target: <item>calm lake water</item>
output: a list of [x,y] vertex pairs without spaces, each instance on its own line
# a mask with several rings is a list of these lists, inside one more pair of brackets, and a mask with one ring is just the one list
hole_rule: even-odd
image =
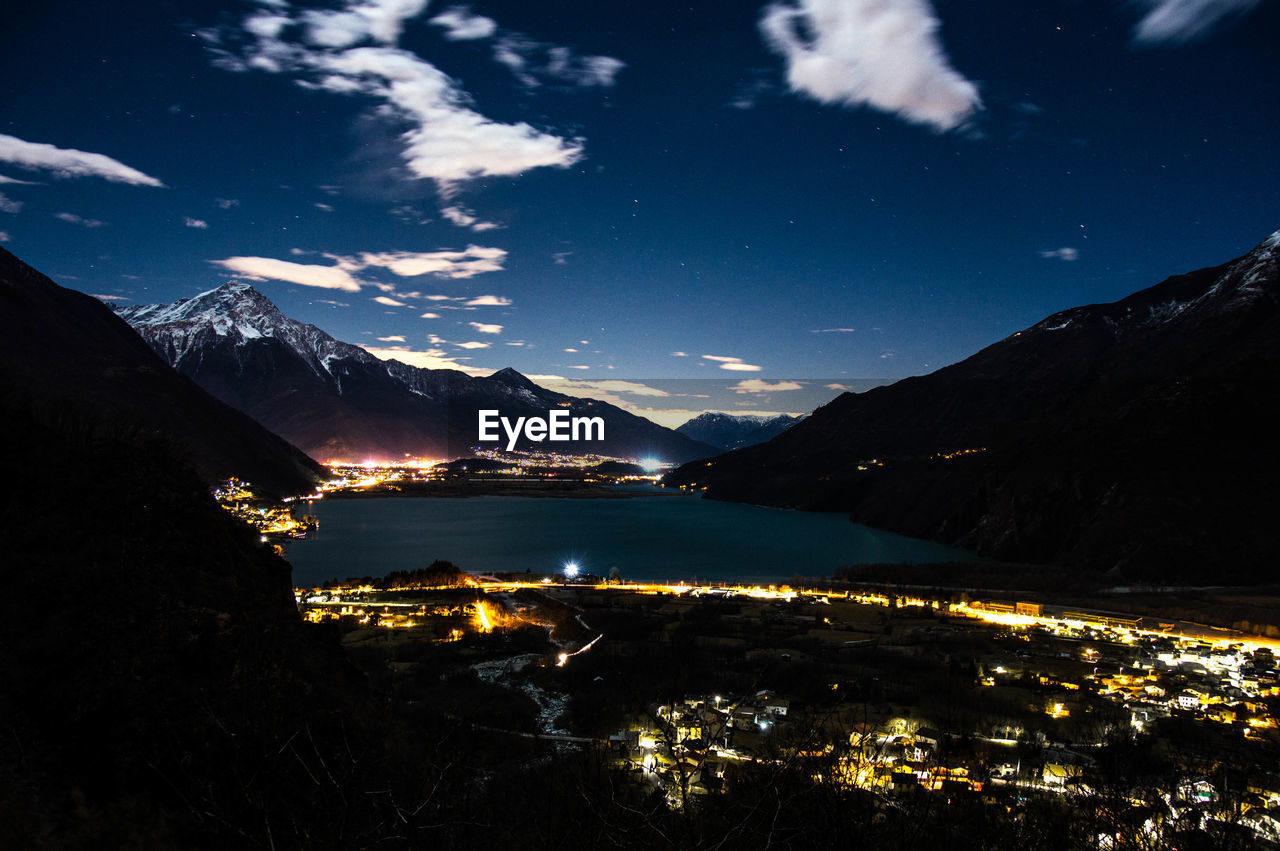
[[837,566],[872,562],[917,563],[976,560],[971,553],[850,523],[845,515],[811,513],[718,502],[672,493],[617,499],[530,498],[497,496],[458,498],[385,498],[317,501],[309,508],[320,520],[314,540],[289,542],[287,556],[294,567],[293,584],[305,587],[332,578],[385,575],[391,571],[418,569],[437,559],[449,560],[468,572],[555,572],[573,560],[585,571],[604,577],[615,566],[623,579],[657,581],[679,580],[777,582],[800,576],[830,575]]

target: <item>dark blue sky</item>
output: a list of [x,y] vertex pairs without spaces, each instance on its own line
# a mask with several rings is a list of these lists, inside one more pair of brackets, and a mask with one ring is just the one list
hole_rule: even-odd
[[[1170,275],[1237,257],[1280,225],[1277,173],[1280,17],[1276,4],[1237,0],[985,0],[784,0],[774,3],[475,2],[466,7],[418,0],[353,0],[308,4],[277,2],[38,3],[9,12],[0,59],[0,233],[9,249],[67,286],[136,302],[173,301],[238,277],[251,279],[287,313],[362,346],[410,349],[410,362],[583,378],[893,378],[935,370],[1066,306],[1116,299]],[[791,411],[780,391],[763,407]]]

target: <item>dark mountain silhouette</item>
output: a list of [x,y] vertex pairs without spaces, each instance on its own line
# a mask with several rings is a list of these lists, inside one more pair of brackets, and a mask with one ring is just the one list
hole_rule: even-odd
[[[0,248],[0,385],[29,398],[31,404],[57,412],[61,416],[77,416],[160,435],[173,442],[208,482],[235,475],[277,495],[310,491],[325,473],[317,463],[240,412],[222,403],[165,364],[126,323],[95,298],[61,287],[8,252]],[[22,452],[22,446],[9,446],[8,452]]]
[[709,498],[851,512],[856,521],[971,548],[982,554],[1012,560],[1085,565],[1136,578],[1220,581],[1263,578],[1274,547],[1275,477],[1280,461],[1273,439],[1280,388],[1280,282],[1277,231],[1250,254],[1231,263],[1174,277],[1117,302],[1067,309],[940,371],[855,395],[842,395],[772,441],[672,472],[668,481],[705,488]]
[[118,307],[118,311],[166,361],[213,394],[324,461],[393,460],[407,456],[445,458],[468,456],[477,444],[477,411],[498,409],[505,418],[547,416],[550,409],[565,408],[574,416],[603,417],[605,440],[536,444],[522,439],[518,447],[637,458],[651,456],[678,463],[715,454],[715,449],[603,402],[571,397],[542,388],[510,367],[486,377],[474,377],[459,371],[422,369],[396,361],[382,361],[360,347],[338,341],[316,327],[290,319],[251,286],[236,281],[174,304]]

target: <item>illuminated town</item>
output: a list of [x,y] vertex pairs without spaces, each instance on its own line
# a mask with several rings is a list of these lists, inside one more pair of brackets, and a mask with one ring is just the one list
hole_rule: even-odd
[[[531,702],[538,723],[517,729],[495,724],[476,711],[474,724],[491,735],[542,739],[561,747],[606,749],[614,765],[679,809],[725,791],[747,766],[800,765],[814,783],[861,790],[890,802],[906,795],[970,796],[1014,814],[1043,796],[1081,802],[1118,791],[1133,834],[1100,846],[1115,847],[1187,824],[1231,823],[1261,840],[1280,840],[1280,773],[1271,768],[1280,743],[1276,720],[1280,689],[1274,654],[1278,642],[1167,618],[1131,616],[1022,600],[970,600],[963,596],[827,585],[802,587],[631,583],[584,576],[570,563],[557,574],[472,576],[439,564],[416,576],[295,591],[299,607],[307,621],[337,623],[345,641],[383,676],[411,678],[417,646],[449,647],[459,668]],[[1160,785],[1133,781],[1117,791],[1099,756],[1118,741],[1158,743],[1168,770]]]

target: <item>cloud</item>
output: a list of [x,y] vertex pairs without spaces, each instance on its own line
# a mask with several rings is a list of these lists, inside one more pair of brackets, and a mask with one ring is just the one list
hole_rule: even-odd
[[658,398],[668,398],[671,394],[666,391],[637,382],[617,379],[611,379],[590,381],[565,379],[563,384],[558,384],[556,388],[557,392],[605,401],[615,404],[623,404],[618,395],[623,395]]
[[466,302],[466,306],[476,307],[485,306],[509,306],[513,303],[511,299],[505,297],[493,295],[484,295],[473,298]]
[[471,322],[468,324],[479,333],[490,334],[500,334],[504,326],[496,324],[488,324],[476,322]]
[[927,0],[786,0],[766,6],[759,25],[768,46],[787,61],[786,77],[790,90],[825,104],[839,104],[852,107],[867,106],[896,114],[904,120],[946,131],[962,125],[982,105],[976,85],[952,69],[936,35],[940,24]]
[[492,344],[488,342],[470,341],[456,344],[455,345],[466,350],[490,348]]
[[448,279],[467,279],[483,273],[501,271],[507,254],[504,249],[470,245],[464,250],[460,251],[363,253],[357,258],[342,257],[341,262],[360,268],[375,266],[384,268],[399,276],[406,277],[425,275]]
[[489,375],[494,369],[473,366],[461,363],[445,354],[444,350],[432,349],[425,351],[413,350],[406,346],[389,346],[387,347],[364,347],[366,351],[383,360],[397,360],[410,365],[426,369],[448,369],[459,370],[471,375]]
[[129,298],[117,295],[92,293],[90,295],[93,297],[103,301],[128,301]]
[[84,218],[78,215],[67,212],[60,212],[53,215],[55,218],[68,223],[81,225],[90,228],[96,228],[104,226],[106,223],[100,220],[89,218]]
[[687,357],[689,356],[686,352],[680,351],[671,352],[671,356],[676,357]]
[[11,239],[10,235],[6,232],[0,230],[0,243],[7,242]]
[[207,229],[209,226],[207,221],[202,220],[189,217],[184,217],[184,223],[186,227],[197,229]]
[[215,199],[215,203],[220,209],[225,210],[238,206],[240,202],[235,199]]
[[403,335],[393,335],[385,337],[378,337],[377,340],[381,342],[394,342],[403,343],[407,341]]
[[326,304],[337,307],[350,307],[349,303],[342,302],[330,299],[315,299],[319,303]]
[[331,212],[335,209],[331,205],[324,203],[320,202],[316,202],[312,205],[316,208],[324,212]]
[[572,256],[574,252],[567,251],[565,252],[557,252],[553,253],[553,263],[556,265],[568,265],[567,257]]
[[1184,43],[1206,36],[1226,20],[1246,15],[1259,5],[1259,0],[1138,0],[1150,9],[1134,28],[1134,40],[1145,43]]
[[360,292],[362,282],[353,276],[347,269],[336,266],[326,266],[302,264],[262,257],[244,256],[208,261],[234,273],[258,280],[273,279],[313,287],[342,290],[349,292]]
[[853,328],[846,328],[843,327],[839,328],[815,329],[811,333],[853,333],[857,330]]
[[853,389],[851,387],[837,383],[824,385],[825,389],[847,392]]
[[386,296],[378,296],[371,299],[375,302],[382,305],[392,307],[404,307],[408,305],[406,303]]
[[427,22],[444,29],[444,37],[451,41],[473,40],[489,38],[496,32],[497,24],[493,19],[473,13],[468,6],[452,6]]
[[409,125],[398,137],[403,161],[412,177],[434,180],[443,197],[453,197],[459,182],[482,177],[514,176],[539,167],[568,167],[583,157],[583,142],[539,130],[526,122],[502,123],[473,110],[470,95],[434,65],[397,46],[403,23],[425,9],[425,0],[347,0],[341,9],[301,11],[291,18],[280,12],[259,12],[246,18],[239,29],[227,27],[203,33],[217,68],[243,72],[251,69],[290,76],[300,87],[372,101],[372,115]]
[[99,177],[109,181],[143,186],[164,187],[161,181],[105,155],[72,149],[62,149],[51,144],[27,142],[12,136],[0,134],[0,161],[11,163],[23,168],[49,171],[56,177]]
[[613,87],[619,72],[626,67],[626,63],[609,56],[577,56],[569,48],[541,42],[518,33],[510,33],[501,37],[494,46],[493,59],[507,67],[521,84],[530,88],[538,87],[543,80],[580,87]]
[[441,318],[439,314],[430,312],[425,313],[421,314],[420,318],[425,319],[437,319]]
[[1080,253],[1077,248],[1069,247],[1063,247],[1053,250],[1043,250],[1039,252],[1041,257],[1047,259],[1057,259],[1069,262],[1077,260]]
[[24,202],[14,200],[7,197],[4,193],[0,192],[0,212],[15,214],[19,212],[24,205]]
[[731,388],[738,394],[765,393],[800,390],[804,387],[801,383],[793,381],[780,381],[772,383],[759,379],[746,379],[739,382]]
[[709,355],[701,355],[703,359],[710,360],[719,363],[720,368],[731,371],[749,371],[754,372],[761,371],[764,367],[744,363],[741,359],[736,357]]
[[38,182],[22,180],[5,176],[7,175],[0,174],[0,184],[27,185],[40,185]]
[[441,214],[452,223],[460,227],[466,227],[477,232],[482,232],[502,227],[495,222],[480,221],[473,212],[459,205],[441,206]]

